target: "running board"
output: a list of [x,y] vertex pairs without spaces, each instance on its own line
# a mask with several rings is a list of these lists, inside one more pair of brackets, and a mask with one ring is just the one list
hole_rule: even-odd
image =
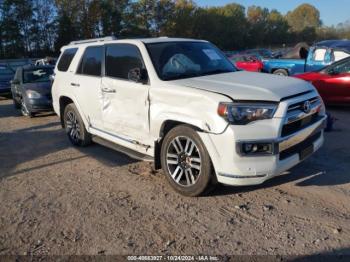
[[107,140],[97,136],[93,136],[92,139],[92,141],[103,146],[107,147],[111,149],[127,155],[132,158],[138,160],[151,162],[154,161],[153,157],[148,156],[144,154],[137,152],[133,150],[120,145],[118,145]]

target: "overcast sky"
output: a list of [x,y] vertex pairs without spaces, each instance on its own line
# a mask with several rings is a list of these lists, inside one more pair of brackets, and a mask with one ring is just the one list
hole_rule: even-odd
[[319,9],[323,23],[328,26],[332,25],[336,25],[340,23],[350,19],[350,0],[235,0],[237,1],[229,0],[195,0],[196,3],[201,6],[218,6],[233,2],[238,3],[246,7],[252,5],[256,5],[264,7],[271,9],[275,8],[284,14],[293,9],[299,5],[303,3],[308,3],[313,5]]

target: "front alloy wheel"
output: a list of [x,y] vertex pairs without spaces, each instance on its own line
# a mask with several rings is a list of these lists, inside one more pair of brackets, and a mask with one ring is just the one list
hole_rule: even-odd
[[212,167],[211,160],[203,142],[195,129],[185,125],[179,125],[168,132],[162,143],[161,154],[161,159],[162,167],[171,186],[178,192],[186,196],[197,196],[203,193],[207,189],[212,177],[213,170]]
[[183,186],[190,186],[195,184],[199,177],[201,172],[201,156],[197,146],[194,141],[187,137],[182,136],[178,136],[171,141],[168,147],[167,152],[167,167],[170,174],[172,178],[178,185]]

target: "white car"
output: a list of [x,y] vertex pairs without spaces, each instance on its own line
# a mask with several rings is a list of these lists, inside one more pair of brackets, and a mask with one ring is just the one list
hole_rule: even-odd
[[108,38],[74,42],[62,48],[62,52],[55,70],[55,78],[52,91],[54,109],[59,116],[71,142],[78,146],[85,146],[93,141],[125,153],[138,159],[153,161],[157,169],[162,168],[172,187],[179,193],[189,196],[196,196],[204,192],[210,183],[218,182],[229,185],[252,185],[259,184],[291,168],[319,149],[323,143],[323,130],[326,117],[324,104],[318,93],[310,83],[297,79],[265,74],[238,71],[218,48],[206,41],[160,37],[162,38],[119,40]]

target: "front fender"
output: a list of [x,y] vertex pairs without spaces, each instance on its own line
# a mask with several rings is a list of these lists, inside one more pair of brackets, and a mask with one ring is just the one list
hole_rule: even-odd
[[[204,132],[218,134],[223,133],[228,124],[225,120],[218,115],[217,110],[219,102],[231,102],[232,100],[222,95],[209,92],[205,92],[191,88],[178,87],[176,88],[171,88],[153,89],[151,94],[150,117],[150,132],[155,139],[158,139],[163,125],[167,121],[174,121],[187,124],[196,127]],[[180,91],[181,88],[184,91]]]

